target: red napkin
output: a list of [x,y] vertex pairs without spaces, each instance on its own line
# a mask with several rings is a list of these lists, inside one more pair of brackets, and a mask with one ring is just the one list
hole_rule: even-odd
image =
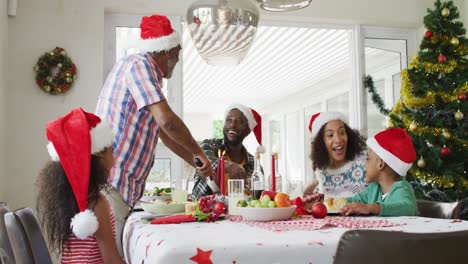
[[299,215],[307,215],[310,213],[304,208],[304,204],[301,198],[299,197],[296,198],[289,201],[292,205],[296,205],[296,209],[294,213],[298,214]]
[[196,220],[197,219],[190,215],[180,214],[176,214],[178,215],[174,215],[158,218],[151,221],[151,224],[179,224],[185,222],[195,222]]

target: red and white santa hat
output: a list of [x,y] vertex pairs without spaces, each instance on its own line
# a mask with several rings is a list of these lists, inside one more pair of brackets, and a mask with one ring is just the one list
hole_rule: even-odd
[[338,120],[342,120],[340,121],[346,122],[346,120],[345,116],[338,112],[319,112],[313,115],[312,116],[309,125],[309,130],[312,134],[312,138],[315,138],[318,133],[322,127],[326,124],[331,121]]
[[412,164],[416,159],[416,154],[412,140],[405,130],[400,128],[390,128],[376,134],[375,136],[367,140],[367,146],[371,149],[392,168],[395,172],[401,176],[405,176],[408,170],[411,168]]
[[227,108],[225,114],[225,118],[226,118],[229,112],[234,109],[237,109],[242,112],[247,119],[250,130],[253,131],[254,135],[255,135],[256,139],[260,146],[257,150],[258,152],[262,153],[266,152],[265,151],[262,145],[262,121],[261,117],[258,113],[258,112],[251,108],[245,106],[241,104],[233,104]]
[[104,122],[96,115],[86,112],[80,108],[75,108],[70,112],[48,123],[46,129],[46,134],[49,141],[47,148],[50,155],[53,161],[60,161],[71,187],[78,205],[80,212],[72,218],[71,225],[73,233],[80,239],[85,239],[95,233],[98,228],[98,222],[93,210],[87,209],[88,199],[88,191],[90,174],[91,160],[90,155],[99,152],[112,145],[114,134],[110,126]]
[[154,52],[167,51],[180,45],[180,35],[174,31],[168,18],[165,16],[155,14],[150,16],[144,16],[141,21],[140,26],[141,31],[140,34],[140,38],[141,38],[139,47],[145,51]]

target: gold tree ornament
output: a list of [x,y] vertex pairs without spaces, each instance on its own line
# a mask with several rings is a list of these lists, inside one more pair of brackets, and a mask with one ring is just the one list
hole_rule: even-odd
[[450,139],[451,137],[451,136],[450,132],[449,132],[445,130],[442,132],[442,136],[446,139]]
[[426,166],[426,163],[422,156],[421,157],[418,161],[417,163],[418,167],[423,168]]
[[443,8],[441,12],[441,15],[445,17],[448,17],[450,14],[450,10],[447,8]]
[[463,120],[464,116],[464,114],[459,110],[454,114],[454,118],[458,121],[459,121]]
[[455,37],[453,37],[450,41],[450,43],[454,46],[458,46],[459,44],[459,39]]
[[418,128],[418,126],[413,120],[409,126],[409,130],[413,132]]

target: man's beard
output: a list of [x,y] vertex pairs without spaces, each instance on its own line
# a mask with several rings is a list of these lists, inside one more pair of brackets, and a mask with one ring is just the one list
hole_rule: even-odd
[[224,131],[223,135],[224,133],[224,140],[225,144],[232,146],[234,146],[241,145],[243,141],[243,138],[239,137],[235,137],[237,138],[235,140],[231,140],[228,138],[226,133]]

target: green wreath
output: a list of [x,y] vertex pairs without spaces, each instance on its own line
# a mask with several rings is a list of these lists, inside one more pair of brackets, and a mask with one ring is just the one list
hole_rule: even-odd
[[76,79],[77,70],[75,65],[72,61],[70,57],[68,57],[64,49],[57,46],[56,48],[47,53],[43,54],[38,60],[34,67],[36,84],[44,91],[51,94],[59,94],[68,91],[71,87]]

